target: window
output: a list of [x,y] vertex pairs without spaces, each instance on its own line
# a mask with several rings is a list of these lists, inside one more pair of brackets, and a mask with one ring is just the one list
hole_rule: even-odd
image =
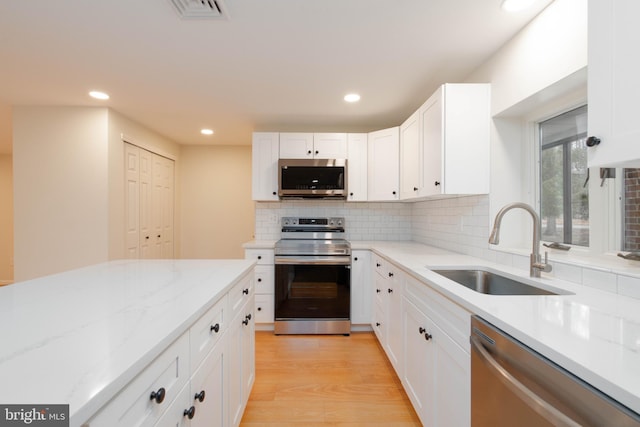
[[540,148],[540,205],[542,232],[542,239],[548,241],[581,246],[589,246],[589,209],[587,180],[588,176],[586,140],[587,134],[587,105],[554,117],[539,124]]
[[636,252],[640,251],[640,169],[624,169],[623,174],[623,195],[624,205],[623,214],[624,224],[623,229],[622,250],[627,251]]

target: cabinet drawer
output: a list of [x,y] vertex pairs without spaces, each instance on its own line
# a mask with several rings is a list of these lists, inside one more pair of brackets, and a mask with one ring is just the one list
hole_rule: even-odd
[[471,330],[471,314],[463,308],[433,289],[427,284],[420,281],[412,277],[408,279],[406,283],[405,294],[406,298],[413,303],[428,316],[448,335],[461,347],[468,353],[470,353],[470,347],[469,338]]
[[382,308],[379,304],[374,304],[372,327],[377,337],[379,342],[384,345],[384,312]]
[[255,294],[274,294],[274,270],[275,270],[273,265],[268,266],[266,265],[257,265],[255,268]]
[[[194,405],[192,401],[189,384],[186,384],[179,393],[177,398],[169,405],[165,413],[160,418],[154,427],[186,427],[190,425],[190,421],[184,412],[187,411]],[[194,414],[198,415],[196,410]]]
[[254,290],[254,273],[253,271],[242,277],[238,283],[232,287],[228,294],[229,320],[234,319],[236,315],[240,312],[246,302],[253,296]]
[[189,330],[191,350],[191,371],[195,370],[203,359],[218,341],[226,330],[227,322],[226,314],[227,310],[227,296],[225,295],[197,321]]
[[245,249],[245,259],[256,260],[259,265],[274,265],[274,249]]
[[255,313],[256,323],[274,323],[274,295],[263,295],[255,294]]
[[[92,427],[109,427],[152,426],[172,403],[189,378],[189,336],[186,332],[152,362],[93,417],[88,424]],[[150,397],[164,390],[164,396],[159,403]]]
[[373,271],[374,271],[378,274],[384,277],[388,272],[388,268],[387,263],[383,258],[376,254],[373,254],[372,259],[372,265]]

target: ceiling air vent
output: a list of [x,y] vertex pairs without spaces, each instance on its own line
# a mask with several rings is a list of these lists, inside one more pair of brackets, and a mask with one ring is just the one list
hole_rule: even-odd
[[220,19],[229,20],[229,15],[224,0],[170,0],[175,7],[181,17],[185,19]]

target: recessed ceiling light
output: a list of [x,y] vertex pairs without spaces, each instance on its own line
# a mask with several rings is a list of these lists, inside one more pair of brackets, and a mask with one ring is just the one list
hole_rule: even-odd
[[202,129],[201,132],[201,134],[206,135],[211,135],[215,132],[213,130],[209,129]]
[[97,91],[92,91],[88,94],[92,97],[96,99],[103,100],[107,100],[109,99],[109,95],[103,92]]
[[510,12],[515,12],[523,10],[529,7],[533,4],[534,0],[503,0],[503,1],[501,6],[503,10]]
[[344,100],[351,103],[359,101],[361,97],[360,96],[359,94],[352,93],[344,96]]

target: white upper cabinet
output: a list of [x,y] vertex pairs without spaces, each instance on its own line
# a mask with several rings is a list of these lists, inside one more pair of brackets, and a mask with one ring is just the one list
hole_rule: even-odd
[[286,158],[299,159],[306,158],[313,158],[313,133],[280,133],[280,147],[279,158]]
[[347,146],[347,134],[343,133],[314,133],[314,158],[329,159],[345,159],[348,157]]
[[347,133],[280,133],[280,158],[287,159],[302,159],[306,158],[331,159],[347,159]]
[[418,110],[420,148],[422,152],[420,169],[422,173],[417,196],[424,197],[447,194],[485,194],[489,192],[490,108],[490,86],[486,84],[445,84],[438,89]]
[[260,201],[271,201],[278,200],[278,167],[279,145],[279,134],[275,132],[253,133],[252,150],[252,199]]
[[636,0],[620,0],[612,1],[588,0],[589,19],[588,34],[588,94],[589,100],[588,123],[589,135],[600,139],[600,143],[588,149],[588,167],[610,167],[617,166],[640,168],[640,126],[638,100],[640,96],[640,85],[637,80],[640,73],[640,58],[637,54],[637,50],[640,45],[640,28],[637,23],[637,18],[640,14],[640,3]]
[[399,126],[387,129],[368,133],[368,201],[394,201],[399,200]]
[[367,166],[368,162],[367,155],[367,133],[354,133],[347,135],[348,154],[347,169],[347,188],[348,192],[347,201],[367,201],[367,182],[368,176]]
[[417,197],[421,184],[420,167],[421,169],[421,156],[419,132],[420,131],[418,110],[400,126],[400,198],[404,200]]

